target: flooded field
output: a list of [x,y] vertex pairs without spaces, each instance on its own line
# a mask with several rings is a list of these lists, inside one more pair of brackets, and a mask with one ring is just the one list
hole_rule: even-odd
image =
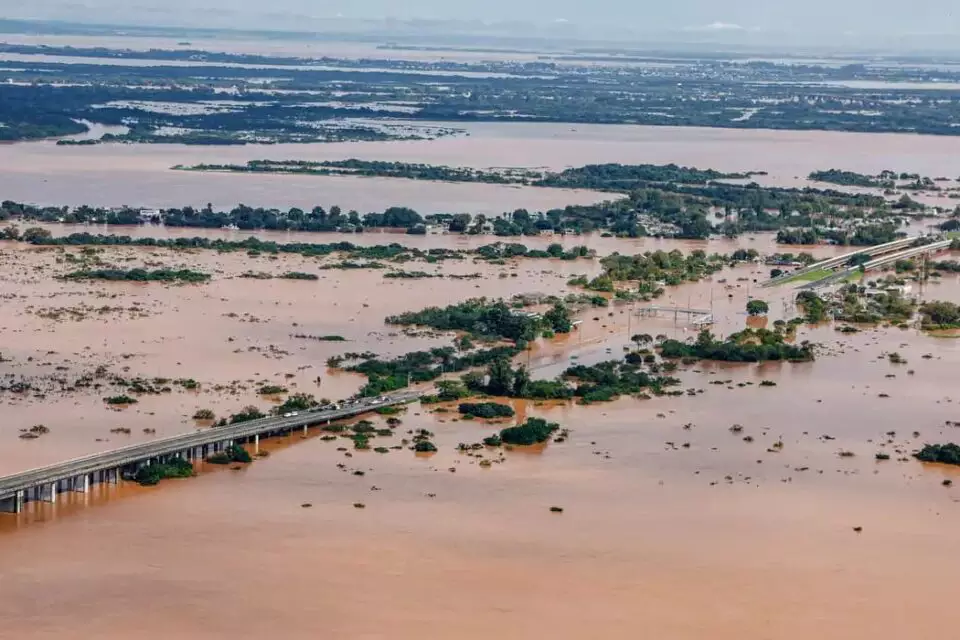
[[[12,44],[41,45],[58,47],[67,46],[82,48],[102,47],[146,51],[152,49],[181,50],[188,49],[200,49],[212,52],[277,56],[361,58],[366,59],[403,60],[430,62],[444,61],[464,63],[477,63],[489,61],[506,61],[535,62],[543,60],[545,54],[534,51],[525,52],[509,51],[480,51],[463,48],[457,49],[422,50],[406,49],[383,49],[379,43],[357,42],[341,42],[333,40],[254,40],[242,38],[208,37],[192,39],[188,45],[176,38],[130,36],[108,36],[3,34],[0,41]],[[579,61],[569,61],[573,64],[584,64]]]
[[[801,326],[797,338],[822,344],[816,363],[702,364],[680,367],[683,397],[631,398],[590,406],[513,401],[518,417],[543,416],[572,430],[565,443],[470,455],[455,450],[501,428],[429,406],[410,405],[390,446],[420,427],[433,431],[438,453],[343,451],[316,431],[263,442],[269,456],[239,470],[201,465],[198,476],[153,487],[99,485],[89,494],[63,494],[55,505],[35,503],[19,516],[0,514],[0,633],[23,639],[216,638],[489,638],[662,638],[672,640],[939,638],[955,619],[948,577],[960,570],[955,531],[960,524],[960,469],[920,464],[910,454],[925,443],[960,441],[959,340],[907,329],[869,328],[850,336],[826,326]],[[191,418],[201,408],[223,417],[253,403],[266,410],[279,400],[256,393],[266,383],[333,399],[356,393],[364,379],[326,368],[327,358],[349,351],[394,355],[450,343],[451,335],[406,336],[384,322],[385,316],[479,296],[502,297],[531,292],[566,294],[571,276],[600,272],[598,260],[408,263],[403,268],[478,279],[385,280],[382,269],[321,269],[338,259],[134,248],[38,248],[6,241],[0,244],[0,382],[30,381],[32,390],[0,392],[0,475],[209,426]],[[434,141],[223,148],[121,145],[58,147],[49,142],[0,146],[3,198],[53,204],[339,206],[366,211],[404,204],[422,212],[532,210],[601,200],[605,194],[473,184],[429,184],[400,180],[170,172],[171,165],[267,158],[400,160],[478,167],[568,167],[595,162],[676,163],[727,170],[769,170],[772,184],[801,185],[807,172],[828,166],[872,173],[888,168],[960,176],[960,141],[944,137],[601,126],[475,124],[463,127],[471,135]],[[539,377],[555,377],[570,365],[620,358],[636,332],[684,339],[695,331],[669,312],[641,318],[640,303],[583,311],[577,332],[537,343],[519,358]],[[711,309],[720,335],[797,316],[791,289],[758,289],[771,267],[749,263],[667,291],[658,305]],[[497,240],[488,236],[281,233],[167,228],[42,225],[57,235],[83,231],[163,238],[188,237],[378,244],[467,250]],[[601,255],[663,249],[811,251],[821,258],[849,250],[837,247],[781,247],[767,234],[699,242],[593,236],[514,238],[530,247],[586,245]],[[118,267],[189,268],[212,275],[199,285],[72,281],[58,277],[93,261]],[[112,409],[103,399],[123,391],[112,378],[165,380],[171,391],[138,396],[138,403]],[[946,276],[919,292],[923,299],[960,300],[960,277]],[[293,271],[317,274],[318,281],[245,278],[247,271],[278,275]],[[770,303],[769,318],[747,318],[743,308],[752,296]],[[39,423],[51,431],[33,440],[19,435]],[[297,336],[343,336],[343,343]]]
[[[399,179],[172,172],[173,165],[240,164],[256,159],[324,161],[352,158],[483,168],[516,167],[556,170],[593,163],[675,163],[725,171],[763,170],[770,173],[760,181],[775,186],[807,186],[806,176],[812,171],[832,168],[869,173],[892,169],[953,178],[960,175],[960,140],[954,137],[628,126],[624,125],[563,125],[524,123],[473,123],[455,125],[467,135],[435,140],[223,147],[117,144],[58,148],[53,142],[0,145],[0,161],[7,169],[0,177],[0,189],[6,199],[44,204],[138,205],[156,207],[211,204],[227,208],[241,202],[250,206],[309,207],[319,204],[363,211],[382,210],[392,205],[409,206],[423,213],[454,212],[496,214],[517,208],[539,210],[600,201],[610,196],[595,192],[480,184],[428,183]],[[943,198],[936,201],[951,208],[954,202]]]
[[[402,229],[368,230],[358,234],[314,232],[188,228],[150,224],[140,225],[111,225],[52,223],[32,223],[28,226],[35,226],[48,230],[55,236],[83,233],[129,236],[133,238],[155,238],[168,239],[197,237],[238,242],[252,237],[279,243],[322,243],[347,242],[359,246],[371,246],[395,243],[412,248],[425,250],[442,248],[460,250],[468,250],[498,242],[520,243],[532,249],[545,249],[554,242],[568,249],[578,246],[586,246],[602,256],[616,252],[630,254],[659,250],[670,251],[675,249],[685,252],[701,250],[711,253],[729,254],[738,249],[753,249],[764,254],[786,251],[810,253],[815,256],[824,258],[849,252],[852,248],[833,245],[795,245],[787,248],[777,244],[775,233],[757,233],[736,238],[712,237],[707,240],[681,240],[651,237],[629,238],[604,237],[602,233],[500,237],[488,234],[470,235],[451,233],[429,233],[425,235],[408,235]],[[919,224],[910,231],[917,233],[925,230],[924,225]]]
[[[683,387],[705,391],[692,397],[623,400],[589,407],[513,402],[519,416],[541,415],[572,429],[570,439],[531,451],[480,452],[493,466],[455,450],[457,443],[478,441],[497,427],[413,404],[402,416],[402,429],[428,428],[440,452],[421,458],[408,451],[342,453],[312,431],[264,443],[271,454],[239,472],[205,467],[194,480],[166,481],[156,488],[100,486],[92,494],[64,494],[56,505],[34,504],[21,516],[0,516],[1,616],[6,632],[21,638],[154,637],[212,638],[280,633],[289,638],[421,638],[426,628],[457,638],[526,638],[546,630],[558,638],[635,638],[642,627],[672,639],[767,637],[794,640],[812,637],[932,637],[940,628],[952,595],[941,577],[959,569],[952,530],[960,524],[957,489],[940,485],[960,472],[897,459],[925,442],[955,440],[960,411],[953,372],[960,366],[960,342],[897,329],[876,329],[846,337],[827,326],[801,328],[799,337],[824,344],[817,363],[695,366],[682,371]],[[321,271],[316,259],[111,248],[99,258],[118,265],[183,265],[214,274],[209,284],[187,285],[64,282],[53,277],[74,267],[81,249],[36,249],[6,242],[0,249],[5,276],[0,285],[5,341],[0,373],[73,376],[102,365],[129,377],[195,378],[201,389],[149,397],[124,410],[108,410],[97,393],[49,393],[43,400],[4,393],[0,473],[196,428],[189,415],[203,406],[222,414],[250,403],[270,406],[253,391],[261,380],[332,398],[354,392],[361,378],[326,371],[325,358],[348,349],[397,354],[449,339],[400,337],[382,323],[385,315],[474,296],[563,290],[574,273],[597,273],[597,262],[527,260],[504,266],[458,262],[424,269],[486,275],[480,280],[385,281],[379,271]],[[580,332],[537,345],[527,359],[538,376],[554,376],[574,360],[587,363],[618,357],[633,331],[683,337],[689,330],[671,316],[636,318],[628,306],[585,312]],[[745,327],[744,304],[768,269],[750,264],[669,291],[661,305],[713,306],[720,334]],[[237,277],[245,271],[316,271],[319,281],[250,280]],[[772,307],[768,321],[795,316],[788,291],[763,292]],[[953,276],[923,292],[927,298],[958,299],[960,282]],[[349,343],[319,343],[290,337],[298,333],[341,334]],[[37,440],[19,440],[18,430],[40,422],[52,430]],[[898,350],[908,363],[893,366],[881,355]],[[111,615],[88,615],[98,602],[110,602]],[[875,461],[877,451],[889,451],[893,460]],[[130,436],[109,432],[120,425],[132,429]]]
[[[207,62],[192,60],[159,60],[149,59],[71,56],[35,54],[0,53],[0,62],[5,61],[24,63],[35,62],[39,68],[43,68],[43,64],[81,64],[138,67],[156,67],[193,68],[216,67],[223,68],[246,69],[314,71],[348,71],[364,73],[401,73],[393,69],[360,66],[354,67],[327,66],[318,64],[308,65],[286,65],[252,64],[221,62]],[[442,70],[430,71],[412,69],[401,72],[408,75],[451,76],[478,78],[504,78],[523,77],[505,73],[466,71],[446,71]]]

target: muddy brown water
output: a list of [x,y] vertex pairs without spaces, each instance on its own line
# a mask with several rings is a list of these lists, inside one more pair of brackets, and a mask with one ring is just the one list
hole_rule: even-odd
[[[396,446],[409,428],[428,428],[441,451],[424,459],[407,450],[340,452],[350,441],[293,436],[263,443],[270,456],[240,470],[203,468],[198,477],[144,489],[128,483],[31,507],[21,516],[0,515],[0,616],[5,634],[21,638],[157,637],[422,638],[529,637],[547,632],[559,638],[693,638],[932,637],[952,615],[951,592],[944,577],[960,569],[953,530],[959,525],[957,488],[940,486],[957,471],[918,463],[908,455],[923,443],[960,439],[948,421],[960,420],[956,387],[960,342],[899,329],[869,329],[848,337],[828,326],[801,328],[799,336],[825,345],[817,363],[695,366],[678,374],[695,396],[620,401],[588,407],[514,402],[519,416],[540,415],[571,429],[570,439],[534,450],[480,451],[491,467],[454,449],[493,433],[496,426],[413,405],[394,436],[374,445]],[[325,358],[349,350],[393,354],[450,342],[448,337],[405,338],[383,324],[385,315],[480,295],[562,291],[569,276],[598,271],[596,262],[525,261],[505,266],[463,263],[405,265],[405,269],[484,274],[482,280],[384,280],[380,271],[320,271],[317,259],[122,248],[99,254],[108,264],[188,266],[214,274],[212,283],[194,286],[62,282],[53,276],[77,267],[62,252],[6,243],[1,246],[0,314],[5,338],[0,374],[73,376],[102,364],[119,375],[197,379],[202,389],[148,397],[121,412],[105,408],[102,391],[32,398],[5,393],[0,433],[0,474],[199,427],[189,417],[205,406],[222,415],[250,403],[270,406],[254,394],[259,380],[334,398],[356,391],[360,378],[326,371]],[[554,375],[570,364],[619,357],[632,332],[687,337],[691,330],[669,316],[635,319],[627,306],[585,311],[580,332],[538,345],[524,357],[540,376]],[[750,265],[673,289],[659,303],[713,307],[719,334],[742,329],[747,297],[758,294],[771,303],[770,321],[795,315],[788,291],[755,289],[769,267]],[[602,252],[670,248],[670,242],[587,239]],[[316,271],[319,281],[251,280],[236,277],[244,271]],[[960,300],[960,281],[952,276],[926,288],[924,297]],[[348,343],[326,343],[290,338],[298,333],[345,335]],[[466,246],[478,240],[426,236],[423,246]],[[19,430],[41,422],[52,432],[30,441],[18,439]],[[908,362],[893,366],[882,356],[895,350]],[[877,451],[891,452],[891,461],[875,461]],[[217,391],[236,381],[245,389]],[[123,425],[131,435],[109,433]]]
[[[253,159],[337,160],[351,158],[485,168],[515,167],[557,170],[593,163],[674,163],[726,171],[766,170],[770,175],[758,179],[767,185],[806,186],[809,172],[832,167],[874,174],[887,169],[954,178],[960,174],[960,140],[949,136],[774,131],[616,125],[568,125],[533,123],[471,123],[454,125],[466,135],[424,141],[257,145],[226,147],[109,144],[94,146],[58,147],[50,141],[0,146],[0,162],[7,169],[0,177],[0,189],[6,199],[44,204],[167,207],[184,205],[230,207],[240,202],[252,206],[277,207],[331,205],[368,212],[396,205],[413,207],[423,213],[460,212],[495,214],[519,208],[538,210],[600,201],[610,196],[596,192],[479,184],[426,183],[400,179],[179,172],[170,170],[174,165],[241,164]],[[924,201],[952,209],[956,201],[933,196]]]
[[[908,455],[925,442],[955,441],[960,341],[896,329],[872,329],[847,337],[828,327],[802,327],[799,337],[826,345],[817,363],[695,366],[678,374],[695,396],[620,401],[592,407],[517,405],[519,415],[542,415],[573,430],[568,441],[532,451],[482,452],[492,466],[454,451],[459,442],[477,442],[495,427],[412,406],[399,429],[429,428],[440,451],[427,459],[406,451],[344,453],[314,435],[264,443],[272,454],[241,470],[205,469],[195,478],[143,489],[127,483],[0,517],[0,635],[22,638],[209,638],[279,636],[286,638],[561,637],[698,639],[938,637],[955,617],[948,577],[960,569],[954,532],[959,523],[955,469],[921,465]],[[383,323],[385,315],[485,295],[562,291],[569,276],[598,271],[596,262],[525,261],[504,267],[456,262],[443,270],[484,275],[481,280],[386,280],[376,271],[318,271],[318,261],[299,258],[112,248],[101,257],[117,266],[186,265],[214,274],[210,284],[63,283],[52,276],[76,267],[60,253],[5,243],[0,248],[1,375],[72,378],[102,365],[124,377],[196,378],[201,390],[146,397],[124,410],[110,410],[101,398],[118,390],[1,397],[0,474],[200,427],[189,418],[200,407],[224,415],[251,403],[270,406],[254,392],[260,381],[332,398],[355,392],[362,379],[325,370],[327,357],[349,350],[394,354],[450,342],[448,337],[405,338]],[[455,165],[565,168],[592,162],[670,162],[729,170],[768,169],[770,182],[790,184],[826,164],[869,173],[891,168],[931,175],[960,175],[958,140],[946,137],[625,127],[479,124],[465,137],[428,142],[253,147],[224,149],[124,146],[58,148],[49,143],[0,146],[4,198],[61,204],[330,206],[373,210],[400,203],[422,210],[488,212],[596,201],[603,195],[502,187],[311,177],[204,175],[168,171],[171,165],[270,158],[403,160]],[[580,332],[537,346],[525,356],[538,375],[554,375],[573,363],[617,358],[634,332],[686,337],[691,330],[667,316],[636,320],[625,307],[585,312]],[[795,315],[788,292],[755,289],[769,267],[744,267],[671,290],[660,303],[714,308],[721,334],[745,327],[744,303],[753,294],[771,302],[770,322]],[[586,243],[601,254],[672,248],[779,250],[769,236],[693,243],[652,240],[620,241],[596,236],[560,239],[565,245]],[[468,248],[493,238],[257,234],[280,241],[381,243]],[[115,228],[108,232],[153,236],[246,237],[237,231]],[[317,271],[317,282],[239,279],[247,271]],[[960,283],[954,275],[924,290],[924,297],[960,300]],[[291,333],[344,335],[349,343],[291,339]],[[35,423],[52,430],[34,441],[16,437]],[[908,364],[892,365],[883,356],[896,350]],[[102,228],[54,225],[58,233]],[[540,248],[554,239],[522,239]],[[891,452],[891,461],[875,461],[877,451]],[[375,444],[398,444],[400,433]],[[406,269],[438,269],[411,262]]]

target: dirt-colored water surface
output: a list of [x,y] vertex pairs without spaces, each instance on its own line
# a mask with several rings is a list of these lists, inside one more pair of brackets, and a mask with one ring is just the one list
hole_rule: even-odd
[[[940,637],[955,615],[948,578],[960,568],[955,537],[960,489],[941,484],[960,472],[917,462],[908,455],[924,443],[956,440],[960,342],[900,329],[874,328],[849,336],[827,327],[801,327],[798,337],[823,344],[814,364],[696,365],[678,373],[690,395],[589,406],[515,403],[519,418],[540,414],[572,430],[569,439],[530,451],[480,451],[482,458],[456,452],[458,442],[475,443],[499,427],[413,404],[394,436],[376,442],[389,448],[417,427],[431,430],[440,452],[429,458],[404,450],[355,452],[314,432],[263,443],[270,455],[240,470],[201,468],[198,477],[144,489],[128,483],[62,496],[56,505],[34,504],[20,516],[0,515],[0,636],[20,638],[444,638],[567,638],[764,639]],[[571,275],[599,272],[597,261],[525,260],[501,266],[463,261],[402,267],[446,274],[481,274],[481,279],[390,280],[379,270],[322,270],[332,259],[114,247],[99,253],[0,244],[1,376],[36,384],[30,393],[1,393],[0,474],[205,426],[190,419],[199,407],[225,415],[247,404],[271,405],[255,391],[264,382],[332,398],[354,393],[363,379],[326,370],[326,358],[349,350],[394,354],[449,342],[449,336],[404,337],[383,322],[386,315],[469,298],[531,292],[565,293]],[[574,361],[589,363],[619,357],[632,332],[686,336],[690,330],[670,315],[638,319],[629,305],[584,312],[579,332],[536,346],[525,358],[537,376],[553,376]],[[660,304],[713,308],[719,334],[742,329],[747,297],[761,296],[772,304],[768,322],[796,315],[790,291],[757,289],[770,268],[748,264],[669,291]],[[116,266],[187,267],[213,275],[207,284],[182,286],[58,280],[85,260]],[[144,396],[127,409],[110,409],[101,398],[123,390],[106,385],[110,376],[197,380],[201,388]],[[600,253],[672,248],[729,251],[737,244],[585,238]],[[465,238],[363,235],[362,241],[467,248]],[[952,276],[923,290],[926,299],[960,299],[960,280]],[[316,272],[317,281],[240,278],[246,272]],[[72,380],[97,374],[104,388],[71,390]],[[344,336],[345,344],[298,339],[295,334]],[[17,436],[36,423],[51,431],[31,441]],[[774,247],[766,235],[739,246]],[[893,366],[884,355],[894,350],[908,362]]]
[[[0,146],[0,162],[7,170],[0,174],[0,189],[6,199],[54,205],[144,206],[148,207],[199,206],[231,207],[241,202],[250,206],[283,207],[339,206],[364,212],[406,205],[424,213],[457,212],[496,214],[520,208],[535,210],[596,202],[611,197],[598,192],[466,183],[429,183],[401,179],[185,172],[170,170],[174,165],[240,164],[257,159],[322,161],[352,158],[485,168],[508,167],[557,170],[594,163],[673,163],[725,171],[765,171],[770,174],[757,179],[771,185],[806,186],[809,172],[830,167],[876,174],[891,167],[930,176],[960,176],[960,140],[949,136],[928,136],[605,125],[568,125],[533,123],[472,123],[456,125],[465,135],[424,141],[257,145],[230,147],[107,144],[94,146],[59,147],[52,141]],[[923,200],[952,209],[955,203],[944,195]]]

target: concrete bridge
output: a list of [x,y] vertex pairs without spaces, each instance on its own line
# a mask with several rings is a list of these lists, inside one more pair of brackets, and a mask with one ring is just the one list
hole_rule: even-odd
[[806,267],[776,277],[759,284],[762,288],[779,285],[798,277],[824,270],[837,268],[845,266],[852,258],[863,255],[872,257],[903,250],[910,247],[919,238],[910,237],[870,247],[866,247],[855,251],[814,263]]
[[947,239],[918,247],[909,248],[892,253],[888,253],[866,263],[864,265],[837,271],[822,279],[807,283],[798,288],[802,290],[816,289],[831,285],[861,272],[868,272],[895,263],[900,260],[906,260],[920,255],[936,253],[947,250],[952,244],[952,240]]
[[422,394],[416,390],[383,396],[383,400],[368,398],[330,410],[310,410],[287,414],[283,417],[271,417],[164,438],[70,460],[61,463],[0,477],[0,512],[19,513],[25,504],[32,501],[56,502],[58,493],[65,491],[87,492],[93,483],[119,483],[123,477],[131,475],[144,466],[161,463],[177,457],[191,461],[202,460],[235,444],[250,443],[258,450],[260,437],[283,434],[302,428],[305,434],[309,427],[359,415],[383,407],[401,404],[418,399]]

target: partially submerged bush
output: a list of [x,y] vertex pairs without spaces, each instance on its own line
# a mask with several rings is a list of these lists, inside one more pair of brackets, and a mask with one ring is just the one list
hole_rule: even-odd
[[182,458],[177,457],[163,464],[157,464],[141,467],[134,476],[134,480],[140,484],[146,486],[156,485],[161,479],[172,478],[190,477],[194,473],[192,464],[188,461]]
[[548,422],[540,418],[529,418],[525,423],[504,429],[500,433],[500,437],[503,443],[513,445],[530,445],[545,442],[553,432],[559,429],[559,424]]
[[955,465],[960,465],[960,445],[952,443],[944,444],[925,445],[915,456],[918,460],[926,462],[931,462]]
[[480,403],[461,403],[458,408],[459,412],[464,415],[477,417],[486,419],[507,418],[515,416],[514,410],[508,405],[492,402],[482,402]]

